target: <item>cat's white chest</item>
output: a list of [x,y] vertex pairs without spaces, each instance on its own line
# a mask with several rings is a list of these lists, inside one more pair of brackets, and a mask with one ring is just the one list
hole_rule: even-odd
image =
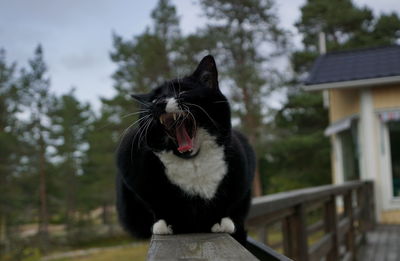
[[216,192],[220,183],[227,172],[227,167],[224,158],[224,152],[223,148],[217,145],[214,137],[210,136],[204,129],[198,129],[197,141],[200,146],[200,150],[197,156],[191,159],[185,159],[178,157],[171,152],[162,152],[156,154],[164,165],[165,167],[165,172],[169,180],[174,184],[180,187],[184,191],[190,195],[197,195],[205,199],[212,199]]

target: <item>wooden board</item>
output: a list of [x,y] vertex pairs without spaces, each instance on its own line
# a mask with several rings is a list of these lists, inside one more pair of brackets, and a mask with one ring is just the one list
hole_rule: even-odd
[[214,234],[193,234],[171,235],[162,236],[160,235],[155,235],[152,237],[147,259],[149,261],[209,261],[213,260],[224,261],[252,261],[259,260],[230,236],[227,234],[218,233]]

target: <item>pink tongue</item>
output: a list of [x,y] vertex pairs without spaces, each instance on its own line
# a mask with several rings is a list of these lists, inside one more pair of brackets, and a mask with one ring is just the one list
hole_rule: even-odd
[[192,150],[193,146],[193,142],[186,130],[186,129],[183,124],[182,125],[177,127],[176,130],[176,135],[178,142],[179,148],[178,146],[178,151],[182,153],[187,151]]

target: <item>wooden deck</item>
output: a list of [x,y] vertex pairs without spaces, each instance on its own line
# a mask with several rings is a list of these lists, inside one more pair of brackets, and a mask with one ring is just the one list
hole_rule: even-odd
[[378,225],[375,229],[367,233],[366,241],[364,245],[360,248],[359,256],[358,260],[369,261],[396,261],[400,260],[400,225]]

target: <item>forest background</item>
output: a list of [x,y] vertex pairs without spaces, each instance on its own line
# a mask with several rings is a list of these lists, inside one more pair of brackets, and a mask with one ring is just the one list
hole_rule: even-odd
[[100,98],[99,109],[81,100],[75,87],[60,95],[54,92],[46,59],[46,46],[32,46],[33,53],[27,65],[16,64],[3,48],[0,53],[0,257],[23,261],[34,253],[48,253],[58,249],[69,249],[109,241],[127,240],[117,223],[114,207],[115,198],[114,181],[115,174],[114,153],[123,132],[136,121],[138,106],[128,94],[147,92],[167,79],[189,74],[203,56],[210,53],[216,58],[222,90],[231,101],[233,125],[247,134],[257,153],[258,175],[254,193],[258,195],[331,183],[330,140],[322,134],[328,123],[328,116],[320,93],[306,93],[300,87],[318,53],[318,33],[325,32],[328,52],[396,44],[400,38],[400,26],[399,9],[392,12],[377,14],[369,7],[356,5],[350,0],[308,0],[301,6],[301,15],[295,23],[297,37],[301,37],[301,46],[293,46],[294,33],[281,26],[274,0],[248,0],[244,1],[226,0],[197,0],[206,23],[198,27],[194,33],[182,34],[180,20],[172,0],[159,0],[151,13],[151,23],[140,33],[126,39],[116,33],[111,34],[113,46],[108,55],[116,67],[112,75],[115,96]]

